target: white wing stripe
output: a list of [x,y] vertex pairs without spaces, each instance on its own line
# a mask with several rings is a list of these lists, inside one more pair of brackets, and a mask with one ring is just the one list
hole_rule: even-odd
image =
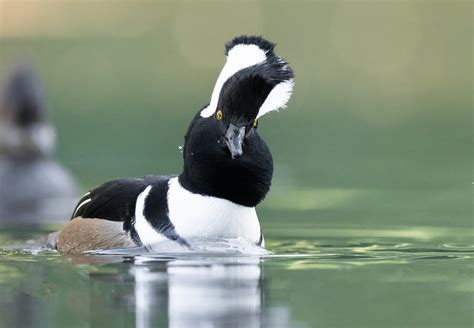
[[137,198],[136,204],[135,215],[135,222],[134,227],[143,245],[146,246],[167,239],[162,234],[158,233],[148,221],[144,215],[145,203],[146,199],[148,196],[152,186],[148,186]]
[[[76,215],[76,214],[80,208],[84,205],[88,203],[93,199],[90,198],[88,199],[87,199],[82,202],[77,206],[75,212],[74,210],[73,219]],[[88,192],[87,194],[86,194],[81,198],[83,198],[89,194]]]

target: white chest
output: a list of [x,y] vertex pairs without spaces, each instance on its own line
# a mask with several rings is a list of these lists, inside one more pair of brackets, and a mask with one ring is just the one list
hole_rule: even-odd
[[200,195],[191,193],[182,187],[177,178],[172,178],[169,183],[168,202],[169,217],[175,228],[177,233],[184,238],[197,237],[243,238],[250,242],[257,243],[260,237],[260,224],[254,207],[247,207],[233,203],[227,200],[214,197]]

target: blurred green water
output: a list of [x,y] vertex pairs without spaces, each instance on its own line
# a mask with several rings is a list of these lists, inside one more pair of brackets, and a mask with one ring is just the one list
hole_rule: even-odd
[[[270,259],[263,263],[263,292],[270,305],[260,308],[278,312],[281,307],[290,313],[289,326],[472,327],[472,247],[473,243],[472,172],[472,3],[468,1],[357,1],[347,1],[171,2],[158,1],[70,2],[60,1],[26,2],[0,1],[0,73],[5,73],[18,56],[33,61],[45,83],[59,135],[58,157],[76,174],[84,190],[114,177],[179,173],[182,164],[179,149],[190,118],[208,101],[217,75],[224,62],[223,42],[241,33],[261,34],[278,43],[277,52],[289,60],[296,73],[296,91],[287,110],[262,118],[258,128],[272,150],[276,167],[273,189],[259,211],[269,247],[279,253],[310,252],[310,259]],[[137,283],[129,268],[119,264],[101,265],[74,265],[59,256],[8,255],[0,261],[0,288],[2,303],[14,308],[27,300],[44,326],[79,322],[78,326],[97,325],[112,319],[116,325],[128,326],[135,321],[136,310],[129,304]],[[357,258],[361,244],[376,247],[365,251],[373,257],[384,244],[390,251],[379,258]],[[0,236],[1,245],[28,238],[29,234]],[[400,247],[426,251],[420,256],[397,251]],[[314,254],[320,252],[349,258],[325,258]],[[20,290],[20,301],[9,301]]]

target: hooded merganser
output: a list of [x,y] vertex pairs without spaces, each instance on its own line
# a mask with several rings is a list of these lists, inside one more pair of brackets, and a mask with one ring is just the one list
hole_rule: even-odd
[[269,112],[285,107],[291,95],[294,83],[292,70],[285,61],[274,53],[274,44],[258,36],[239,36],[227,43],[225,49],[227,61],[218,78],[209,103],[196,114],[187,131],[183,149],[184,167],[180,176],[147,176],[142,179],[128,178],[109,181],[85,194],[74,209],[71,220],[64,228],[53,236],[55,247],[61,252],[80,252],[93,249],[103,249],[141,245],[150,250],[156,243],[169,239],[189,247],[188,238],[200,237],[240,238],[263,247],[264,241],[255,207],[263,200],[270,188],[273,171],[272,156],[266,144],[257,132],[258,119]]
[[59,164],[53,158],[55,143],[55,131],[48,118],[48,112],[39,82],[30,67],[22,65],[15,68],[5,82],[0,103],[0,225],[28,226],[40,224],[64,222],[71,208],[77,199],[76,185],[71,175]]

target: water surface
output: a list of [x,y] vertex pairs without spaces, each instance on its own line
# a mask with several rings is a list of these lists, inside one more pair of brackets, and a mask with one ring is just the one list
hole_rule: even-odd
[[[95,255],[63,256],[53,252],[32,252],[2,249],[0,256],[0,327],[82,327],[86,326],[143,327],[169,326],[182,327],[238,326],[244,327],[472,327],[474,248],[470,229],[443,228],[351,229],[346,228],[294,229],[281,225],[272,229],[272,237],[267,240],[267,247],[273,253],[256,255],[218,254],[213,253],[187,254],[168,253],[164,255],[135,252],[123,255]],[[0,238],[1,244],[22,241],[45,233],[39,229],[29,232],[2,232]],[[288,238],[289,232],[298,237]]]

